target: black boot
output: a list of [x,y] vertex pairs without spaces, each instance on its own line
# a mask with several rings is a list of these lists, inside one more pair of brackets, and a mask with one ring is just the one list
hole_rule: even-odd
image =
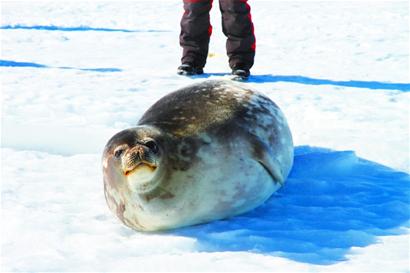
[[183,64],[177,68],[177,74],[182,75],[188,76],[197,75],[203,74],[203,69],[198,67],[195,67],[190,64]]
[[250,70],[248,69],[234,69],[232,70],[233,80],[243,81],[247,81],[250,75]]

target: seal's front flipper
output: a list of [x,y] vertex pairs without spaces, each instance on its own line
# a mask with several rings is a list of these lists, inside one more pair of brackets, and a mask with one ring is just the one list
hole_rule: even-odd
[[275,183],[279,183],[282,187],[284,183],[284,176],[280,167],[280,163],[276,160],[270,147],[268,147],[265,143],[261,141],[255,136],[253,141],[254,155],[256,161],[261,164],[261,165],[269,174],[272,178]]

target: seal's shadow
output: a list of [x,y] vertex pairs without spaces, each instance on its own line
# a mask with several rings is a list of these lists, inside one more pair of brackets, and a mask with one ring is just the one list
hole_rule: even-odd
[[270,198],[264,205],[246,214],[230,219],[182,229],[172,232],[174,234],[191,237],[197,239],[200,251],[250,251],[284,257],[297,261],[315,264],[332,264],[343,260],[351,247],[362,247],[375,243],[378,236],[400,234],[409,219],[410,177],[409,175],[357,157],[354,153],[349,151],[339,152],[320,148],[304,147],[297,147],[295,151],[295,160],[294,167],[284,187]]

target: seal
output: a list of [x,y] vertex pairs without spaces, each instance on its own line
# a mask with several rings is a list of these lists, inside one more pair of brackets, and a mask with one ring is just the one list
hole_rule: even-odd
[[231,81],[209,80],[182,88],[163,97],[148,109],[139,121],[136,127],[121,131],[111,138],[104,149],[102,161],[105,197],[109,207],[125,225],[139,231],[154,231],[170,229],[197,224],[230,217],[249,211],[259,206],[284,184],[293,163],[293,145],[291,133],[285,117],[277,105],[266,96],[243,85]]

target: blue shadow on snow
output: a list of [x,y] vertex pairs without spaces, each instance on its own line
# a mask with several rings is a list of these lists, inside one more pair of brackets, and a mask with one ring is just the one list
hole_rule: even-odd
[[254,75],[250,77],[249,81],[257,83],[276,82],[284,82],[297,83],[311,85],[332,85],[344,87],[364,88],[371,89],[395,90],[404,91],[410,91],[410,83],[392,83],[372,81],[359,81],[355,80],[347,81],[338,81],[323,79],[318,79],[301,76],[290,75],[286,76],[276,75]]
[[[329,85],[345,87],[362,88],[380,90],[396,90],[406,92],[410,91],[410,83],[395,83],[372,81],[360,81],[356,80],[344,81],[339,81],[324,79],[319,79],[302,76],[292,75],[250,75],[248,82],[258,83],[275,82],[273,83],[280,82],[295,83],[309,85]],[[212,76],[222,77],[231,75],[228,73],[204,73],[204,74],[193,76],[195,78],[208,78]]]
[[54,68],[63,69],[78,70],[82,71],[101,72],[120,72],[123,70],[116,68],[85,68],[65,67],[54,67],[36,63],[28,62],[20,62],[5,60],[0,60],[0,67],[21,67],[42,68]]
[[207,224],[184,228],[172,232],[172,233],[197,239],[200,251],[210,252],[219,251],[248,251],[277,256],[312,264],[331,264],[346,260],[346,255],[352,247],[364,247],[378,242],[377,236],[402,234],[409,223],[410,199],[410,175],[357,157],[353,151],[333,151],[321,148],[302,146],[296,148],[294,167],[284,187],[272,196],[265,204],[250,212],[230,219],[218,221]]
[[69,32],[77,31],[75,32],[84,31],[90,31],[113,32],[124,32],[128,33],[141,32],[171,32],[167,30],[132,30],[126,29],[104,28],[97,28],[85,26],[71,27],[58,26],[50,25],[36,25],[32,26],[18,25],[3,25],[5,26],[0,26],[0,29],[11,30],[34,30],[57,31],[71,31]]

